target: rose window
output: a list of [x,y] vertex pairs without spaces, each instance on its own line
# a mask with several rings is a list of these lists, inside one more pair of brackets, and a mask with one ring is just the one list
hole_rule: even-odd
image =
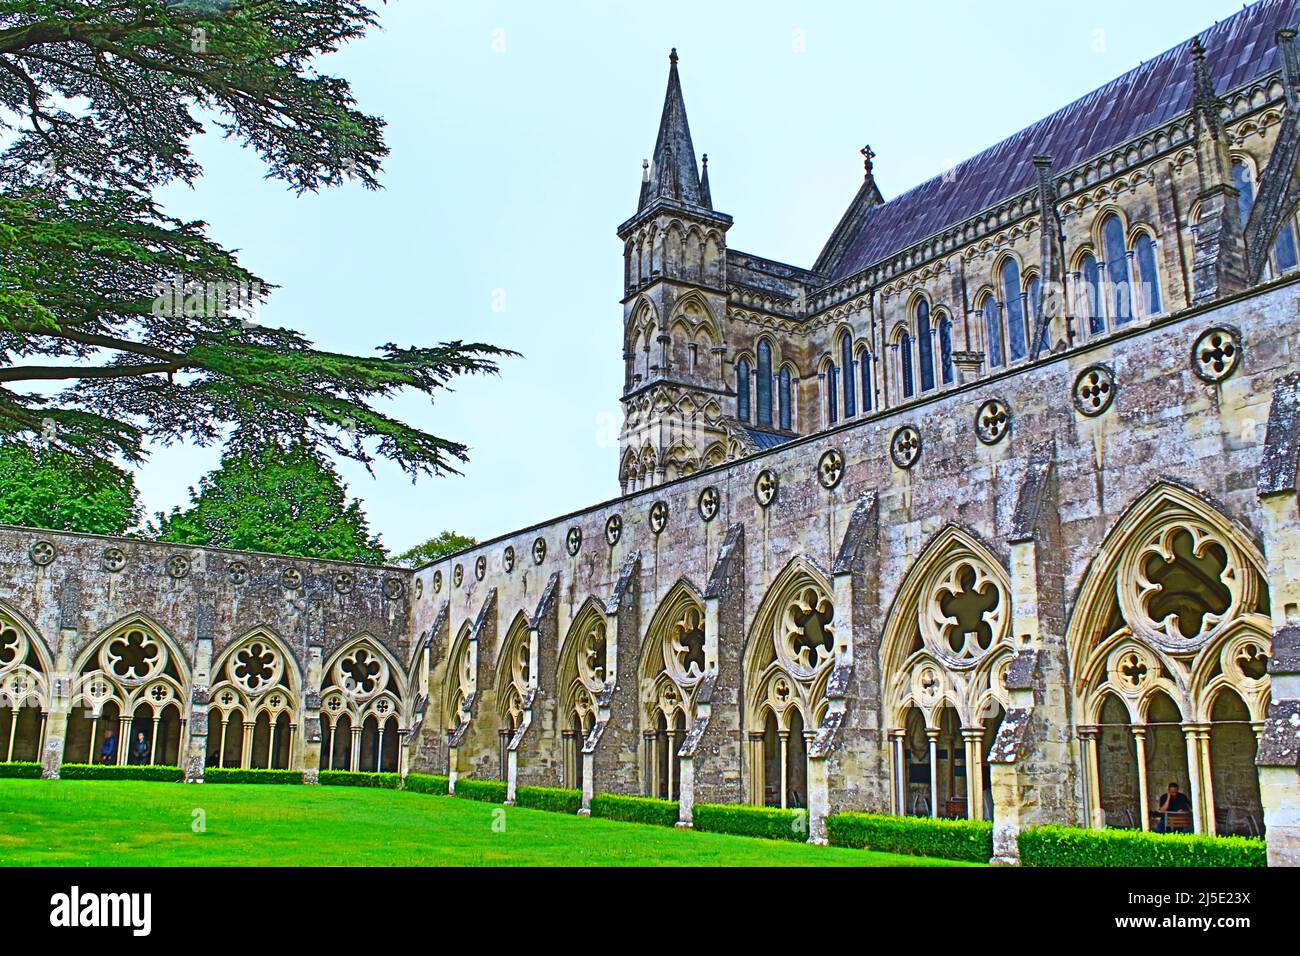
[[798,670],[810,674],[832,658],[834,646],[833,619],[834,615],[833,606],[829,599],[815,587],[803,587],[787,607],[783,619],[780,645],[788,661]]
[[342,683],[345,689],[354,696],[369,696],[382,688],[386,667],[373,653],[364,648],[359,648],[341,662],[339,666],[342,677]]
[[1227,554],[1222,546],[1205,536],[1196,534],[1193,529],[1179,527],[1146,550],[1140,567],[1143,610],[1150,621],[1171,638],[1189,641],[1197,639],[1212,629],[1227,613],[1232,603],[1232,593],[1223,581],[1229,566]]
[[597,623],[588,630],[579,649],[579,667],[583,683],[592,690],[597,690],[604,686],[607,662],[606,632],[603,624]]
[[691,607],[686,610],[674,626],[671,642],[672,653],[679,671],[688,679],[696,679],[703,675],[706,663],[704,650],[705,636],[702,616],[697,608]]
[[231,674],[235,682],[248,691],[254,693],[264,690],[275,682],[279,675],[279,662],[277,653],[267,645],[259,641],[250,644],[236,652]]
[[142,631],[133,629],[107,642],[101,660],[105,670],[115,677],[128,682],[137,682],[145,680],[159,670],[163,662],[163,650],[154,639]]
[[997,585],[972,564],[961,564],[952,579],[942,585],[937,596],[939,610],[945,622],[942,628],[942,638],[950,649],[963,659],[978,657],[988,650],[996,639],[992,625],[992,615],[999,607],[1001,598]]

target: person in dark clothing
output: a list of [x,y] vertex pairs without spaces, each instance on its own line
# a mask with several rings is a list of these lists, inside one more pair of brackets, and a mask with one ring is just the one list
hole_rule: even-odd
[[138,732],[132,750],[132,762],[136,764],[142,765],[146,763],[149,755],[149,745],[143,732]]
[[1156,811],[1159,816],[1156,827],[1156,833],[1167,833],[1168,819],[1168,813],[1190,813],[1192,809],[1189,799],[1180,790],[1179,785],[1175,782],[1171,782],[1168,786],[1167,792],[1158,801]]
[[104,764],[111,764],[116,762],[117,748],[117,742],[113,731],[110,730],[105,732],[101,749],[100,761]]

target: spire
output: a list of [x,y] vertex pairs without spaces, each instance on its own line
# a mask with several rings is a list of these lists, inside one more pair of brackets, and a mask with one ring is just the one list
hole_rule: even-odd
[[709,184],[708,171],[708,153],[702,155],[702,169],[700,185],[700,204],[708,208],[712,208],[711,192]]
[[696,205],[705,205],[701,197],[701,186],[687,119],[677,66],[678,59],[675,47],[670,54],[670,72],[662,115],[651,166],[652,188],[644,191],[639,208],[644,208],[652,198],[661,197]]

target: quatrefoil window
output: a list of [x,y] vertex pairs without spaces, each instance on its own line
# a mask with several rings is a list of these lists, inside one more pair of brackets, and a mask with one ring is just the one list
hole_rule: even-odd
[[995,444],[1003,439],[1010,430],[1010,410],[1006,403],[998,399],[990,399],[982,404],[977,411],[975,424],[977,436],[982,443],[990,445]]
[[702,490],[697,501],[697,509],[702,520],[707,523],[713,520],[719,514],[721,497],[717,487],[709,486]]
[[54,545],[47,541],[38,541],[33,544],[29,550],[29,556],[34,563],[39,566],[46,566],[53,562],[57,553]]
[[486,573],[487,561],[486,556],[481,555],[476,558],[475,565],[475,579],[480,581],[484,579]]
[[1243,676],[1250,680],[1261,680],[1267,675],[1268,655],[1260,645],[1252,642],[1248,642],[1241,646],[1235,658],[1235,664]]
[[582,533],[580,529],[576,527],[571,527],[566,534],[566,550],[570,556],[575,556],[579,553],[582,543]]
[[1085,416],[1094,417],[1103,413],[1111,404],[1115,396],[1116,388],[1114,375],[1111,369],[1105,365],[1095,364],[1082,370],[1074,381],[1073,398],[1076,409]]
[[649,513],[649,526],[653,533],[658,534],[662,533],[666,527],[669,512],[667,503],[663,501],[657,501],[652,506]]
[[891,459],[899,468],[909,469],[915,465],[920,456],[921,450],[921,436],[917,429],[909,424],[900,427],[893,433],[890,446]]
[[453,569],[453,574],[452,578],[453,582],[453,586],[458,587],[463,583],[464,573],[463,566],[460,564],[456,564]]
[[1192,368],[1196,375],[1206,382],[1215,383],[1228,378],[1235,370],[1240,362],[1242,349],[1239,334],[1233,329],[1220,327],[1206,330],[1195,341],[1192,351]]
[[503,556],[503,564],[504,570],[508,573],[513,571],[515,564],[515,551],[513,546],[507,546],[504,551]]
[[783,619],[782,636],[785,655],[795,668],[810,673],[818,669],[833,656],[834,642],[833,622],[834,610],[830,599],[817,588],[807,586],[799,590],[795,597],[787,606]]
[[115,547],[109,547],[103,552],[102,561],[102,565],[105,570],[113,573],[120,572],[125,567],[126,561],[125,555],[121,548]]
[[227,573],[229,579],[232,584],[239,585],[246,583],[248,576],[248,570],[247,566],[239,562],[235,562],[230,565]]
[[770,469],[763,469],[756,478],[754,488],[755,497],[760,506],[765,508],[772,504],[778,493],[779,482],[776,473]]
[[621,537],[623,524],[620,515],[613,515],[605,522],[605,536],[608,544],[612,547],[617,544]]
[[533,543],[532,548],[532,553],[535,564],[540,565],[544,562],[547,551],[547,546],[544,538],[538,536]]
[[1118,671],[1125,686],[1135,690],[1143,686],[1149,674],[1149,670],[1144,660],[1136,652],[1129,652],[1123,656],[1119,662]]
[[817,469],[819,483],[828,490],[836,487],[842,479],[844,474],[844,459],[842,453],[836,449],[829,449],[820,456]]
[[182,555],[174,555],[167,560],[167,573],[172,577],[176,579],[181,579],[188,575],[190,568],[190,562],[188,558]]
[[1144,608],[1150,620],[1160,625],[1170,637],[1195,640],[1221,620],[1232,604],[1232,594],[1222,579],[1228,567],[1227,553],[1221,545],[1207,538],[1197,541],[1190,530],[1178,527],[1158,545],[1148,551],[1141,569],[1145,584]]

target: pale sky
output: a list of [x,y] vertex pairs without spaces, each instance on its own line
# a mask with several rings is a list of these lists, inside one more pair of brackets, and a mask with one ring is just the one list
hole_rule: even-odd
[[[353,185],[300,199],[268,179],[255,154],[210,135],[197,146],[208,173],[197,189],[171,188],[162,194],[170,213],[206,221],[215,240],[240,250],[243,263],[279,287],[259,321],[299,329],[322,348],[363,352],[388,340],[405,346],[457,339],[486,341],[522,352],[495,378],[465,380],[433,404],[414,394],[393,406],[400,417],[472,447],[463,475],[412,481],[382,462],[373,477],[349,462],[340,468],[387,546],[395,553],[448,528],[483,539],[617,496],[617,421],[621,383],[621,249],[614,228],[635,211],[642,159],[653,149],[672,47],[676,46],[693,141],[709,158],[714,207],[735,217],[731,247],[809,267],[860,184],[864,143],[874,147],[876,178],[887,199],[929,178],[1234,12],[1239,6],[1220,0],[1095,0],[1086,6],[1021,2],[567,2],[444,2],[396,0],[381,9],[382,29],[326,61],[322,69],[349,77],[362,110],[385,117],[390,155],[377,193]],[[171,448],[157,452],[136,476],[149,514],[187,501],[187,488],[216,464],[220,449]]]

